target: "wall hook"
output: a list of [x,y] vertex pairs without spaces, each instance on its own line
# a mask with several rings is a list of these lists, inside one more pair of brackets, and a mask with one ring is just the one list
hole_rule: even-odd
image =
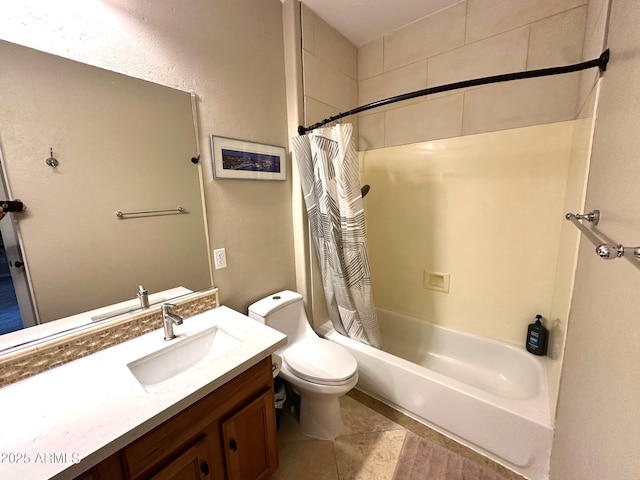
[[45,160],[46,164],[51,167],[54,168],[56,168],[59,164],[58,160],[53,157],[53,154],[51,146],[50,148],[50,157]]

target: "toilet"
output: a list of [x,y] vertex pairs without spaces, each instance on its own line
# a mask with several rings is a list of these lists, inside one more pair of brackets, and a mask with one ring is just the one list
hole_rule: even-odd
[[339,398],[355,387],[358,380],[357,362],[349,352],[339,345],[319,337],[312,329],[307,319],[301,295],[292,291],[280,291],[249,306],[248,316],[287,335],[288,339],[287,345],[276,352],[282,359],[280,375],[300,396],[300,429],[304,435],[329,441],[340,435],[344,428]]

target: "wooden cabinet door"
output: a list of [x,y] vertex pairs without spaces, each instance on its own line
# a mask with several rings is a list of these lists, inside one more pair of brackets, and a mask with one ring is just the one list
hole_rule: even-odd
[[205,437],[191,447],[186,450],[151,478],[151,480],[206,480],[210,479],[210,461],[208,457],[207,438]]
[[122,465],[120,461],[119,454],[116,453],[101,462],[88,471],[76,478],[76,480],[124,480],[125,478],[123,471]]
[[224,446],[228,480],[241,480],[268,479],[278,466],[275,418],[275,408],[273,390],[269,389],[231,417],[222,424]]

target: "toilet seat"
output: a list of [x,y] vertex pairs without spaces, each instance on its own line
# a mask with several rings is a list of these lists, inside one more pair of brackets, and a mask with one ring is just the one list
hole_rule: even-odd
[[342,347],[327,340],[316,338],[308,338],[297,342],[283,351],[282,356],[285,363],[292,373],[302,379],[313,383],[325,385],[341,385],[347,383],[357,372],[357,363],[354,357]]

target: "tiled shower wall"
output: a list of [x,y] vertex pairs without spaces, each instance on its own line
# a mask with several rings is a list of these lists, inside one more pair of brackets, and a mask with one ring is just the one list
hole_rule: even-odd
[[[564,65],[582,61],[585,26],[587,21],[587,0],[468,0],[419,20],[362,46],[358,50],[358,104],[362,105],[377,100],[412,91],[449,83],[505,73]],[[516,81],[444,93],[396,104],[359,116],[359,150],[364,150],[575,119],[584,96],[580,96],[580,73]]]
[[[356,47],[352,43],[302,3],[303,80],[304,84],[305,125],[310,125],[341,112],[349,110],[358,106],[357,57],[358,53]],[[358,119],[349,117],[343,121],[354,123]]]

